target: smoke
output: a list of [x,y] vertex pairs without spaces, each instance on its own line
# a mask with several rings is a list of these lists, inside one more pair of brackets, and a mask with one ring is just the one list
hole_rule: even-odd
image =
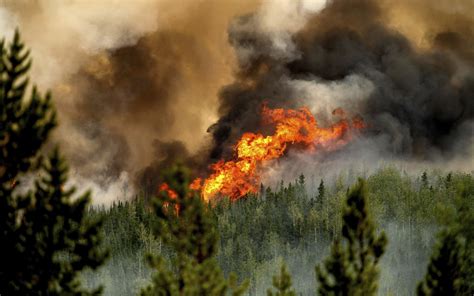
[[[320,167],[322,162],[337,164],[338,169],[357,160],[374,167],[379,165],[381,159],[402,163],[435,164],[445,163],[460,164],[462,168],[472,169],[474,113],[473,99],[474,93],[473,49],[474,39],[474,18],[470,13],[473,4],[469,1],[456,1],[453,6],[446,1],[372,1],[332,0],[312,11],[305,11],[292,2],[304,23],[273,31],[262,25],[261,13],[254,13],[235,19],[229,30],[229,38],[236,51],[239,63],[239,70],[235,81],[223,89],[220,96],[219,121],[210,128],[215,143],[210,159],[225,157],[232,153],[231,148],[243,131],[260,131],[260,106],[264,100],[271,106],[286,107],[309,106],[323,124],[331,120],[327,115],[333,108],[342,107],[350,114],[361,114],[368,126],[366,132],[348,148],[331,155],[310,157],[305,154],[291,153],[288,158],[273,165],[282,174],[306,169],[316,162]],[[461,159],[471,159],[462,165]]]
[[169,145],[182,147],[180,158],[186,160],[191,152],[195,154],[206,141],[206,129],[216,119],[215,110],[218,89],[232,80],[233,52],[228,45],[226,32],[228,24],[235,16],[254,10],[257,5],[256,1],[180,1],[179,5],[169,0],[147,0],[133,1],[111,0],[95,2],[85,1],[46,1],[3,1],[0,5],[0,33],[9,37],[17,26],[24,40],[31,49],[33,59],[32,80],[42,89],[52,89],[59,115],[60,124],[53,137],[55,141],[60,143],[71,164],[73,176],[77,184],[90,183],[97,191],[96,202],[101,203],[111,199],[100,196],[105,192],[116,192],[127,178],[132,185],[143,185],[144,177],[159,171],[170,162],[162,162]]
[[[468,0],[404,0],[400,1],[350,0],[250,0],[246,1],[188,0],[177,3],[171,0],[43,1],[6,1],[0,2],[0,33],[8,38],[17,26],[31,51],[34,63],[31,78],[41,89],[52,88],[61,123],[54,135],[54,141],[59,142],[70,161],[76,183],[89,183],[99,195],[120,190],[125,182],[130,183],[127,195],[134,195],[139,189],[151,194],[162,169],[178,159],[204,175],[208,164],[233,155],[232,147],[244,132],[262,132],[260,111],[263,101],[271,107],[296,108],[308,105],[322,127],[332,122],[331,110],[341,106],[350,116],[360,114],[368,125],[366,131],[343,150],[324,155],[309,155],[290,150],[285,159],[271,166],[265,174],[272,179],[318,168],[327,171],[353,164],[356,158],[362,167],[378,167],[381,161],[396,161],[403,165],[434,165],[472,170],[474,94],[474,29],[473,2]],[[98,196],[94,201],[101,203],[111,199]]]

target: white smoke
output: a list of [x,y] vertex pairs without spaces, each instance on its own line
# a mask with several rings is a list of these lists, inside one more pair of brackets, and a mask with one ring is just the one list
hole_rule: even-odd
[[2,7],[0,7],[0,28],[1,38],[6,38],[4,39],[9,40],[12,38],[14,31],[14,26],[18,21],[14,15],[8,10]]
[[293,61],[299,57],[299,53],[292,39],[293,34],[302,29],[311,15],[320,11],[326,4],[326,0],[318,0],[314,1],[304,0],[264,0],[257,11],[246,17],[234,21],[230,28],[230,35],[234,35],[232,31],[234,31],[250,33],[255,36],[260,36],[262,44],[258,46],[249,46],[243,45],[238,42],[233,42],[234,49],[241,66],[247,65],[252,63],[252,59],[261,55],[266,55],[278,60]]
[[274,57],[279,58],[291,56],[296,57],[297,55],[296,49],[291,38],[293,34],[299,30],[304,26],[311,15],[318,12],[323,9],[326,4],[326,0],[265,0],[262,4],[256,15],[258,30],[271,37]]
[[124,0],[90,1],[73,1],[48,0],[44,1],[5,1],[0,8],[0,35],[9,37],[16,27],[20,29],[23,38],[31,49],[34,62],[32,72],[35,82],[43,88],[53,88],[67,76],[75,72],[87,56],[106,49],[112,49],[135,43],[139,37],[156,29],[158,24],[158,8],[155,1],[141,0],[130,1]]
[[338,81],[325,81],[317,77],[312,77],[306,80],[288,80],[287,83],[301,102],[301,104],[308,107],[312,113],[318,115],[330,114],[334,109],[342,107],[347,111],[358,112],[364,101],[371,95],[375,88],[373,82],[362,76],[354,74],[346,77]]
[[75,186],[78,190],[78,194],[82,194],[84,189],[90,190],[92,195],[92,205],[104,205],[109,206],[115,201],[121,200],[126,201],[132,199],[135,195],[135,188],[134,188],[127,172],[122,172],[118,179],[110,179],[101,185],[91,179],[83,177],[82,175],[71,172],[69,186]]
[[[67,148],[73,146],[76,151],[87,152],[100,151],[103,147],[80,134],[63,112],[75,112],[70,110],[76,97],[68,91],[65,81],[79,70],[90,57],[109,50],[135,44],[140,37],[157,29],[159,18],[157,1],[141,0],[130,1],[124,0],[85,1],[44,0],[46,1],[3,1],[0,5],[0,36],[5,37],[8,43],[11,39],[15,29],[19,29],[23,39],[30,51],[33,62],[30,79],[42,90],[51,89],[67,95],[55,96],[55,103],[59,110],[60,127],[54,136],[65,139],[67,145],[62,144],[64,151],[69,152]],[[112,200],[130,198],[134,192],[127,172],[122,172],[118,178],[113,180],[106,176],[100,176],[100,180],[78,174],[72,170],[70,177],[70,185],[77,186],[80,192],[86,189],[92,189],[94,204],[110,204]],[[97,166],[113,163],[114,159],[104,159],[99,163],[84,159],[92,176],[98,170]],[[112,151],[110,153],[102,155],[113,155]]]

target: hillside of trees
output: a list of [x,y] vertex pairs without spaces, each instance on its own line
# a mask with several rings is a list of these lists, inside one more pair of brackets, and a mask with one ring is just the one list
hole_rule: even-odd
[[[281,185],[277,188],[264,188],[260,194],[248,197],[232,203],[224,199],[211,208],[220,236],[217,260],[226,275],[235,272],[240,280],[250,279],[249,292],[253,295],[263,295],[271,284],[273,275],[284,261],[293,275],[293,283],[299,293],[313,296],[316,283],[314,266],[328,255],[331,242],[341,237],[342,213],[348,189],[357,176],[343,173],[333,180],[317,180],[317,190],[311,189],[303,175],[293,182]],[[411,176],[393,167],[386,167],[366,177],[368,192],[368,208],[378,225],[378,230],[384,230],[388,239],[387,251],[381,261],[381,274],[379,292],[383,295],[413,295],[418,283],[424,276],[436,239],[436,234],[443,226],[455,221],[466,206],[471,211],[469,215],[465,214],[462,222],[467,233],[471,232],[468,220],[473,222],[472,209],[474,194],[474,179],[472,174],[458,173],[443,174],[438,172],[424,173],[418,176]],[[90,210],[90,216],[104,219],[105,244],[111,251],[111,260],[95,275],[86,276],[88,284],[105,283],[107,295],[129,295],[135,293],[150,280],[151,272],[145,260],[145,253],[159,253],[170,259],[174,253],[153,234],[152,226],[157,220],[141,197],[137,197],[134,201],[114,203],[110,208],[101,207]]]

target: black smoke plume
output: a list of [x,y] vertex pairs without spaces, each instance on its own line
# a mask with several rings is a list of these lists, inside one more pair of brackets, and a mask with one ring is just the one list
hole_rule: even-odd
[[349,76],[356,75],[370,81],[375,89],[353,110],[347,111],[360,113],[369,126],[365,137],[381,137],[385,139],[387,152],[408,157],[428,159],[434,154],[448,156],[454,153],[469,153],[472,148],[474,105],[474,22],[472,18],[461,13],[454,17],[450,13],[437,10],[436,2],[426,2],[423,13],[430,10],[433,16],[439,14],[440,24],[431,32],[430,24],[424,23],[429,29],[427,48],[419,48],[408,38],[388,24],[388,13],[391,6],[382,1],[357,0],[333,0],[321,11],[309,18],[304,28],[292,35],[289,44],[294,47],[292,54],[278,55],[275,50],[271,35],[258,29],[258,14],[252,14],[241,17],[233,22],[229,30],[229,39],[239,57],[240,67],[234,83],[222,89],[220,96],[220,120],[210,128],[215,145],[209,158],[216,159],[228,156],[231,152],[230,147],[244,131],[254,131],[259,129],[259,106],[264,99],[273,107],[296,107],[299,94],[291,83],[296,80],[329,83],[342,81]]

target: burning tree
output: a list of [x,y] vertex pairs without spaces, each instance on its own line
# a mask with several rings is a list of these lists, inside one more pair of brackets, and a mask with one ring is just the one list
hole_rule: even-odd
[[[4,41],[0,41],[0,230],[1,251],[0,256],[0,295],[85,295],[98,293],[100,289],[90,292],[81,288],[78,278],[79,272],[88,267],[96,269],[104,260],[107,254],[99,249],[100,238],[98,234],[100,223],[86,220],[86,213],[89,200],[89,193],[72,200],[74,188],[66,189],[67,168],[57,149],[46,160],[40,156],[40,151],[56,123],[56,116],[49,93],[42,97],[34,87],[28,100],[24,100],[28,80],[25,76],[30,67],[29,52],[25,50],[17,31],[10,45],[6,46]],[[30,173],[27,178],[33,178],[32,172],[38,173],[33,190],[23,194],[17,192],[21,178]]]
[[343,216],[344,224],[342,230],[343,241],[336,240],[332,246],[331,255],[325,262],[323,266],[316,266],[317,279],[319,282],[319,295],[375,295],[377,288],[378,272],[377,265],[384,251],[387,240],[383,233],[377,236],[375,233],[375,227],[371,219],[367,210],[366,199],[366,188],[364,180],[359,180],[359,182],[348,194],[346,205]]
[[171,247],[175,254],[170,266],[163,257],[149,256],[150,265],[156,270],[152,285],[142,291],[142,295],[228,295],[228,291],[232,291],[232,295],[241,295],[246,290],[247,282],[240,286],[236,285],[234,275],[228,281],[224,276],[216,261],[215,257],[217,250],[218,235],[215,225],[215,220],[210,210],[202,202],[197,191],[190,189],[189,176],[187,170],[180,166],[175,166],[165,175],[166,185],[160,186],[160,196],[154,200],[154,209],[159,221],[155,230],[156,234],[167,244]]
[[[218,195],[226,196],[233,200],[241,198],[247,194],[258,192],[260,181],[259,171],[264,163],[277,159],[283,156],[290,144],[299,144],[309,151],[314,151],[319,149],[328,150],[334,150],[346,144],[351,138],[350,131],[365,128],[364,122],[357,116],[350,120],[344,117],[334,124],[326,128],[322,128],[308,108],[304,107],[296,110],[279,108],[271,109],[264,105],[262,109],[263,122],[274,127],[274,134],[266,136],[260,133],[254,133],[248,132],[244,133],[235,147],[236,160],[220,161],[211,166],[213,173],[201,183],[201,179],[196,179],[193,187],[201,189],[201,193],[204,200],[208,201]],[[336,109],[333,115],[345,114],[341,109]]]

